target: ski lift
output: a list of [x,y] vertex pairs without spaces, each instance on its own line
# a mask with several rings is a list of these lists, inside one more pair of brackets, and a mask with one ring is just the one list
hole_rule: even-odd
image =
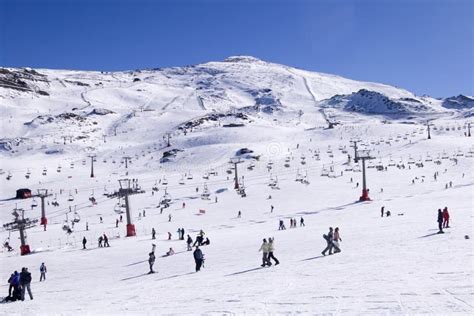
[[74,202],[74,198],[72,194],[71,193],[70,191],[68,198],[68,201],[72,202],[73,200]]
[[202,191],[201,198],[203,200],[210,200],[210,195],[209,190],[206,183],[205,185],[204,183],[203,193]]
[[233,168],[231,168],[229,167],[226,171],[227,174],[232,174],[233,172]]
[[350,163],[348,163],[345,167],[344,171],[352,171],[353,169],[352,164]]
[[28,179],[30,178],[31,173],[29,169],[27,169],[27,173],[25,174],[25,178]]
[[164,194],[160,199],[159,204],[164,206],[168,208],[171,203],[171,198],[170,194],[167,193],[167,189],[166,188]]
[[47,175],[47,170],[45,167],[42,172],[42,175],[45,176]]
[[[84,158],[82,161],[82,165],[86,165],[86,161]],[[72,164],[73,166],[73,163]]]
[[186,184],[185,183],[184,177],[183,175],[179,181],[179,184],[182,185]]
[[255,168],[255,164],[252,160],[252,163],[251,161],[247,168],[247,169],[251,171]]
[[73,169],[74,169],[74,162],[71,162],[70,164],[70,168]]
[[361,169],[360,164],[356,163],[358,164],[355,164],[353,168],[353,172],[361,172]]
[[278,180],[278,178],[277,177],[273,178],[271,175],[270,180],[270,181],[269,185],[271,189],[279,189]]
[[192,180],[193,178],[193,174],[192,176],[191,172],[188,172],[187,177],[188,180]]
[[443,153],[441,157],[441,159],[449,159],[449,156],[448,155],[444,150]]
[[203,179],[208,180],[209,178],[209,173],[206,172],[203,176]]
[[61,165],[58,165],[57,170],[58,173],[62,172],[61,171]]
[[298,168],[297,171],[297,172],[295,181],[300,182],[302,182],[303,178],[302,173],[301,175]]
[[74,217],[73,222],[76,223],[80,222],[81,219],[80,215],[76,212],[78,211],[74,211]]
[[119,201],[114,207],[114,212],[118,214],[120,214],[124,213],[122,206],[121,208],[121,204]]
[[310,184],[307,176],[307,171],[306,171],[304,176],[301,182],[303,184],[309,185]]
[[168,183],[168,182],[165,176],[164,176],[161,183],[163,184],[161,185],[167,185]]
[[415,160],[410,156],[409,155],[408,162],[406,163],[411,164],[415,164]]
[[432,157],[428,154],[427,155],[425,159],[425,162],[428,162],[433,161]]
[[321,176],[329,176],[329,172],[327,168],[323,165],[323,168],[321,172]]
[[12,176],[11,172],[8,172],[8,174],[6,178],[6,180],[10,180],[12,177]]
[[57,194],[55,194],[54,198],[51,204],[56,207],[60,206],[59,205],[59,203],[57,201]]
[[36,199],[33,198],[31,206],[33,208],[38,206],[38,204],[36,200]]

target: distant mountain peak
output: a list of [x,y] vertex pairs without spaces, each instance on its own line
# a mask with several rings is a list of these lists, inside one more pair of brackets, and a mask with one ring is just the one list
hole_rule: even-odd
[[230,56],[225,59],[224,58],[224,62],[235,62],[233,63],[240,62],[250,63],[255,62],[261,62],[262,60],[258,58],[252,56],[242,55],[237,55],[235,56]]

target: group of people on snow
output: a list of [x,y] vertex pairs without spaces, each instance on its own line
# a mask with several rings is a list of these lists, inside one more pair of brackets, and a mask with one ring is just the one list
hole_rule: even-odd
[[262,257],[262,267],[269,266],[273,265],[272,264],[271,260],[272,258],[275,262],[275,266],[279,264],[279,260],[274,256],[274,238],[269,238],[269,239],[268,243],[267,240],[263,238],[263,242],[259,250],[260,252],[261,250],[263,254]]
[[[11,302],[20,300],[24,302],[26,291],[32,301],[33,299],[33,295],[31,289],[31,284],[32,278],[31,274],[26,267],[23,267],[20,273],[14,271],[9,278],[8,281],[9,286],[8,295],[3,301],[6,302]],[[47,270],[46,266],[43,262],[40,267],[40,282],[46,280],[46,274]]]
[[339,233],[339,229],[337,226],[333,231],[333,227],[329,227],[329,231],[328,233],[323,235],[323,237],[326,241],[327,245],[325,249],[320,253],[324,256],[325,256],[327,251],[331,256],[333,253],[333,249],[335,254],[341,252],[340,246],[339,244],[342,240]]
[[437,218],[438,226],[439,229],[438,234],[440,234],[444,233],[443,228],[449,228],[449,221],[450,217],[449,212],[447,207],[446,206],[443,210],[439,209],[438,210],[438,214]]

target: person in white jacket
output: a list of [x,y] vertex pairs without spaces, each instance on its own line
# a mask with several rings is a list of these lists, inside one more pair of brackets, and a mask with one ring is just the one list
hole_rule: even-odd
[[269,250],[268,257],[268,262],[272,263],[270,259],[273,259],[275,261],[275,265],[277,265],[279,264],[279,260],[273,255],[274,249],[274,240],[273,238],[269,238],[268,249]]
[[263,242],[259,250],[263,252],[262,263],[261,267],[265,267],[266,265],[271,266],[272,264],[269,260],[268,256],[269,250],[269,245],[266,240],[267,239],[263,239]]

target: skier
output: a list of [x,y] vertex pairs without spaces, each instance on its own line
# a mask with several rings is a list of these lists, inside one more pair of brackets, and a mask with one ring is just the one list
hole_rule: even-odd
[[44,263],[45,262],[43,262],[40,267],[40,282],[44,280],[46,280],[45,274],[46,276],[47,269]]
[[89,230],[88,223],[87,221],[86,223],[86,231],[88,231]]
[[174,250],[170,247],[169,251],[166,253],[166,256],[170,256],[175,254]]
[[272,264],[269,260],[268,256],[269,250],[269,246],[266,240],[267,239],[263,239],[263,242],[259,250],[263,252],[262,261],[262,267],[265,267],[266,265],[271,266]]
[[280,220],[279,223],[279,229],[277,230],[285,230],[286,229],[283,221],[284,220]]
[[273,259],[275,261],[275,265],[277,265],[279,264],[279,260],[273,255],[274,249],[274,240],[273,238],[269,238],[268,249],[269,251],[268,256],[268,260],[271,264],[271,260],[269,259]]
[[149,253],[149,259],[148,259],[150,271],[149,270],[149,274],[155,273],[154,269],[153,271],[153,266],[155,262],[155,256],[154,251],[153,251]]
[[168,240],[171,240],[172,236],[172,235],[169,231],[168,233]]
[[98,241],[98,245],[99,249],[101,247],[103,247],[102,243],[103,239],[103,236],[99,236]]
[[184,209],[186,205],[183,201],[182,206],[183,210]]
[[178,239],[181,239],[181,228],[178,228],[177,232],[178,234]]
[[384,213],[384,206],[382,206],[381,209],[381,217],[383,217]]
[[241,212],[239,209],[238,213],[237,218],[241,218]]
[[271,205],[271,213],[273,213],[274,207],[275,206]]
[[448,210],[448,209],[446,206],[443,210],[443,228],[449,228],[449,220],[450,216]]
[[442,229],[443,218],[443,214],[441,210],[442,209],[438,209],[438,215],[437,220],[439,229],[438,234],[444,233],[444,231]]
[[187,246],[187,251],[191,251],[192,250],[192,246],[191,246],[193,242],[193,241],[189,234],[187,236],[187,242],[186,240]]
[[181,235],[180,240],[184,240],[184,236],[185,232],[184,228],[181,228]]
[[118,227],[119,221],[120,220],[116,219],[116,229]]
[[339,241],[342,241],[339,234],[339,229],[340,228],[336,227],[333,235],[333,239],[332,243],[334,248],[334,253],[336,253],[341,252],[339,244]]
[[326,251],[329,251],[329,255],[332,255],[332,251],[333,245],[332,240],[333,242],[333,228],[331,227],[329,227],[329,231],[327,235],[324,234],[323,236],[324,238],[327,242],[327,247],[322,251],[322,255],[324,256],[326,255]]
[[103,223],[103,219],[104,218],[100,217],[100,223]]
[[104,247],[110,247],[109,243],[108,242],[108,238],[104,232],[103,237],[104,243]]
[[193,253],[193,256],[195,261],[196,267],[196,272],[200,271],[200,269],[202,265],[204,260],[204,256],[202,252],[199,248],[199,246],[198,245]]
[[300,227],[303,226],[305,226],[304,219],[302,216],[300,219]]
[[119,221],[122,222],[123,220],[123,218],[121,214],[120,217]]
[[143,210],[143,217],[146,217],[146,212],[147,211]]
[[156,239],[156,232],[154,228],[152,228],[152,239]]
[[172,216],[170,213],[168,217],[169,218],[169,222],[171,222]]
[[82,242],[83,245],[83,249],[86,249],[86,246],[87,240],[84,235]]
[[20,274],[20,280],[19,278],[21,289],[21,300],[24,301],[25,297],[25,292],[27,289],[30,299],[33,300],[33,296],[31,290],[30,284],[32,279],[31,274],[28,270],[28,269],[24,267],[23,266],[22,271]]

